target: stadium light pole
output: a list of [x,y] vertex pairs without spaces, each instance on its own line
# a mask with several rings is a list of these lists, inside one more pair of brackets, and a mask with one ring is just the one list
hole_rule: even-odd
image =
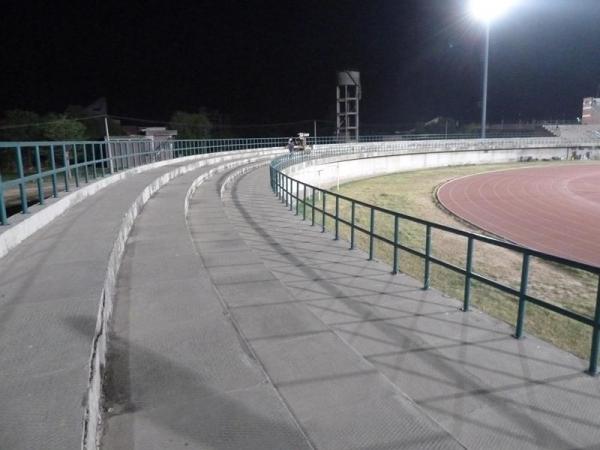
[[516,0],[470,0],[470,9],[474,18],[483,23],[485,30],[485,41],[483,79],[482,112],[481,139],[486,138],[487,112],[488,71],[489,61],[489,53],[490,25],[492,21],[502,15],[516,3]]

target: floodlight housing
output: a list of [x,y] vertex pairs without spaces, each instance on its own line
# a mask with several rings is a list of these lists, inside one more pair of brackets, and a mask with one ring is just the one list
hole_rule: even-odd
[[488,24],[495,19],[502,15],[518,2],[516,0],[470,0],[470,9],[473,16],[478,20]]

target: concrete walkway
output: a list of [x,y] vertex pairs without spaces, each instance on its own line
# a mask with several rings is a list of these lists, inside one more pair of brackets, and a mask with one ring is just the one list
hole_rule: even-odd
[[[119,277],[105,391],[107,410],[104,449],[200,448],[205,449],[417,449],[600,448],[600,382],[583,373],[586,363],[535,338],[516,341],[509,326],[478,312],[461,313],[460,303],[431,290],[424,293],[414,279],[390,275],[388,266],[374,262],[293,215],[269,192],[268,169],[259,169],[241,177],[221,201],[219,188],[227,173],[204,182],[193,197],[188,220],[183,216],[183,199],[193,179],[202,173],[202,169],[177,177],[150,199],[136,222],[129,239]],[[109,255],[124,211],[150,182],[178,163],[123,180],[77,205],[0,260],[0,449],[75,449],[81,446],[82,406],[88,383],[90,347]]]
[[[105,389],[108,413],[102,447],[108,449],[239,448],[310,448],[284,405],[243,343],[223,308],[223,304],[191,239],[182,207],[187,190],[198,173],[190,173],[171,183],[150,200],[136,224],[128,243],[118,281],[113,330],[110,340],[109,375]],[[201,230],[212,233],[209,245],[214,245],[214,238],[233,239],[235,232],[225,216],[215,186],[217,181],[213,179],[202,184],[194,197],[192,217],[210,220],[210,227],[204,223]]]
[[[462,313],[460,302],[446,297],[433,290],[423,292],[416,281],[402,275],[391,276],[389,266],[367,261],[363,252],[347,250],[347,243],[332,241],[330,236],[300,220],[279,203],[269,189],[266,169],[245,176],[234,187],[225,207],[244,242],[289,293],[289,301],[254,294],[247,286],[237,290],[238,296],[230,300],[233,314],[273,378],[275,385],[319,448],[408,448],[411,444],[424,449],[422,443],[401,430],[393,441],[371,441],[372,435],[382,439],[383,431],[403,426],[392,421],[372,421],[365,409],[380,411],[387,406],[372,389],[374,377],[380,377],[416,403],[416,407],[466,447],[474,449],[547,449],[600,448],[600,381],[584,373],[587,363],[531,336],[521,341],[511,338],[512,328],[477,311]],[[356,366],[348,367],[342,361],[351,355],[356,359]],[[329,445],[341,439],[349,440],[337,445]],[[313,318],[318,318],[322,328],[316,326]],[[298,325],[310,322],[314,328]]]
[[457,449],[464,448],[322,322],[295,299],[240,236],[225,211],[219,195],[220,180],[205,182],[194,196],[187,226],[179,207],[191,180],[182,177],[151,200],[137,223],[127,248],[116,304],[112,355],[109,359],[111,381],[107,388],[110,411],[103,443],[104,449],[164,449],[168,448],[227,449],[334,449],[371,448]]
[[105,279],[109,257],[125,212],[142,190],[158,177],[181,166],[188,165],[190,161],[176,161],[168,165],[135,175],[113,184],[73,207],[61,216],[27,239],[0,260],[0,449],[42,450],[81,448],[84,406],[89,380],[89,362],[100,298]]

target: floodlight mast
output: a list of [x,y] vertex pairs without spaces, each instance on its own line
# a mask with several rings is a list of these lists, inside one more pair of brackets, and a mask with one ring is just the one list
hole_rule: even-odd
[[485,22],[485,45],[483,78],[482,115],[481,136],[482,140],[486,138],[487,114],[487,101],[488,79],[489,53],[489,48],[490,26],[489,22]]
[[500,16],[508,10],[517,0],[471,0],[470,5],[471,12],[475,19],[483,23],[485,28],[485,42],[484,57],[483,80],[481,138],[486,138],[487,114],[487,101],[488,79],[489,53],[490,27],[490,23],[496,18]]

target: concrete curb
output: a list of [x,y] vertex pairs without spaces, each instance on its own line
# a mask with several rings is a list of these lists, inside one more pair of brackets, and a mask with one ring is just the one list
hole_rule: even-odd
[[220,196],[222,200],[226,190],[228,190],[232,183],[238,178],[249,172],[257,169],[263,166],[268,165],[268,160],[267,162],[263,162],[256,164],[248,165],[236,171],[226,178],[226,179],[223,183],[220,188]]
[[[242,165],[245,166],[234,173],[237,174],[240,172],[245,173],[250,170],[244,170],[247,168],[253,168],[266,165],[271,161],[269,159],[265,159],[266,157],[261,158],[253,158],[245,160],[240,164],[235,164],[235,163],[218,167],[208,172],[210,176],[228,169]],[[189,202],[199,186],[209,177],[205,177],[203,173],[203,175],[195,179],[186,194],[184,201],[184,217],[188,218],[189,214]],[[225,182],[221,187],[221,196],[222,198],[223,187],[232,177],[228,177]],[[259,160],[263,160],[257,164],[246,165],[250,163],[254,163]]]
[[[205,158],[168,172],[157,178],[144,189],[125,213],[118,233],[110,255],[98,312],[95,332],[91,349],[89,381],[85,407],[83,425],[82,448],[86,450],[98,449],[101,435],[102,380],[106,361],[106,354],[108,346],[108,325],[112,315],[117,277],[127,241],[135,220],[144,206],[153,195],[165,185],[175,178],[186,173],[211,164],[218,164],[234,158],[243,153],[235,153],[213,158]],[[267,158],[281,152],[281,150],[251,150],[242,154],[251,153],[257,157],[239,160],[214,168],[197,178],[193,183],[197,186],[220,170],[225,170],[230,167],[255,161],[261,157]],[[186,206],[190,196],[186,195]]]

